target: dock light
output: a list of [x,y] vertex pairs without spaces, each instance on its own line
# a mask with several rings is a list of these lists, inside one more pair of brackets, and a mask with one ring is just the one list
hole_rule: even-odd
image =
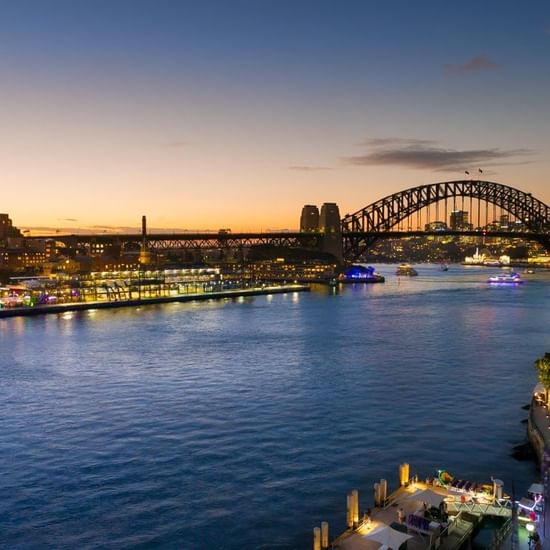
[[532,523],[527,523],[526,526],[526,528],[529,533],[533,533],[535,530],[535,525]]

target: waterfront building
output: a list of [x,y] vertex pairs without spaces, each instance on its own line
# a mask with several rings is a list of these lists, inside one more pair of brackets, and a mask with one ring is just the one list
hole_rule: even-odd
[[0,308],[49,304],[63,304],[85,302],[107,302],[164,297],[171,297],[188,294],[197,294],[219,291],[229,288],[244,288],[245,282],[241,281],[236,285],[226,281],[217,268],[165,269],[148,269],[116,271],[106,271],[78,274],[79,261],[67,258],[60,258],[56,266],[57,271],[48,276],[14,277],[5,297],[0,295]]
[[313,205],[305,205],[302,209],[300,220],[300,232],[317,232],[319,229],[319,210],[317,206]]
[[30,268],[41,270],[47,258],[45,252],[38,250],[34,250],[22,248],[8,248],[4,249],[0,249],[0,268],[16,271],[22,270]]
[[318,259],[289,261],[284,258],[277,258],[275,259],[264,260],[253,263],[249,267],[251,276],[254,280],[263,281],[290,282],[328,282],[336,276],[336,263]]

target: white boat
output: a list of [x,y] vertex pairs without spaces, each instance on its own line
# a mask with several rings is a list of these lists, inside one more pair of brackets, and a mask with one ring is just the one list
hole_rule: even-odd
[[406,263],[401,263],[398,267],[396,271],[396,275],[399,276],[416,276],[419,274],[418,273],[411,265]]
[[511,284],[515,285],[520,284],[524,282],[521,278],[519,274],[512,272],[513,273],[500,274],[489,277],[488,282],[492,284]]

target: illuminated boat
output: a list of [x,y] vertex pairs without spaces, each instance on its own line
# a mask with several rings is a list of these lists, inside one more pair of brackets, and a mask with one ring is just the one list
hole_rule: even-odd
[[418,273],[411,265],[406,263],[401,263],[398,267],[396,271],[396,275],[399,276],[416,276],[419,274]]
[[353,265],[339,276],[339,281],[345,283],[381,283],[385,282],[385,278],[376,271],[374,267],[370,266],[367,267],[362,265]]
[[508,284],[515,285],[520,284],[524,282],[521,278],[519,274],[514,272],[504,274],[500,274],[489,277],[488,283],[493,284]]

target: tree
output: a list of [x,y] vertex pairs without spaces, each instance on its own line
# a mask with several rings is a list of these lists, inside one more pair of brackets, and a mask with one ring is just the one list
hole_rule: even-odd
[[540,382],[543,384],[546,390],[547,402],[549,401],[550,389],[550,352],[546,352],[544,356],[540,358],[535,361],[535,365],[537,369]]

